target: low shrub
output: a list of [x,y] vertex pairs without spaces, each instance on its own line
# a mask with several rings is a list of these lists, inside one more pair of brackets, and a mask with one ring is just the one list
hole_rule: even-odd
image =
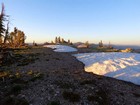
[[68,89],[76,87],[71,83],[67,81],[68,82],[60,81],[55,81],[54,84],[55,84],[61,88],[64,89]]
[[3,105],[29,105],[28,101],[24,99],[20,99],[13,97],[6,97],[4,100]]
[[91,102],[95,102],[99,104],[97,105],[108,105],[107,95],[106,94],[103,90],[99,90],[98,92],[93,95],[89,95],[87,96],[87,100]]
[[97,83],[96,82],[95,80],[85,80],[81,82],[80,85],[93,84]]
[[69,101],[72,102],[79,102],[81,97],[80,96],[78,93],[71,92],[65,91],[64,90],[63,94],[62,94],[64,99]]
[[30,80],[30,81],[34,81],[40,79],[42,79],[44,75],[41,73],[35,73],[31,79]]
[[140,98],[140,94],[138,93],[133,93],[134,96]]
[[48,105],[60,105],[60,102],[58,101],[52,101],[47,104]]
[[10,93],[13,94],[19,94],[23,87],[23,86],[19,84],[16,84],[11,88]]

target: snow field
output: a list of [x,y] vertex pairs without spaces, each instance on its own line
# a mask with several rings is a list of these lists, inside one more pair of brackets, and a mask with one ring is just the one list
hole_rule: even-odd
[[85,64],[85,71],[88,72],[92,72],[99,75],[102,75],[115,78],[122,80],[128,81],[140,85],[140,54],[132,53],[128,53],[115,52],[111,53],[90,53],[76,54],[74,55],[77,59]]
[[69,46],[61,45],[46,45],[43,47],[46,47],[54,49],[55,52],[73,52],[77,51],[77,49]]

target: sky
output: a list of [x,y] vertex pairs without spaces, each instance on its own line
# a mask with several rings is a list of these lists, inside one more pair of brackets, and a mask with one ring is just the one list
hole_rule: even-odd
[[91,43],[98,43],[101,39],[105,44],[109,43],[109,40],[112,44],[135,45],[140,45],[140,0],[0,0],[0,3],[4,3],[5,7],[5,13],[10,16],[10,31],[13,31],[13,28],[16,27],[21,30],[25,33],[27,37],[26,42],[31,42],[31,44],[34,40],[36,43],[40,43],[49,42],[52,40],[54,40],[56,36],[58,36],[62,37],[66,40],[70,39],[73,42],[83,42],[88,41]]

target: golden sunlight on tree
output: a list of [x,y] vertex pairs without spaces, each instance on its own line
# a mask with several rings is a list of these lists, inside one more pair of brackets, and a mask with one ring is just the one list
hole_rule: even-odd
[[11,32],[9,38],[9,42],[12,47],[19,47],[24,46],[26,37],[25,36],[24,32],[20,30],[19,30],[15,27],[13,32]]

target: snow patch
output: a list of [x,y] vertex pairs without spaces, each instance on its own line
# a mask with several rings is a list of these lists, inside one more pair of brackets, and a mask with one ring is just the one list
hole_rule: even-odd
[[77,49],[69,46],[63,45],[45,45],[42,47],[46,47],[54,49],[55,52],[72,52],[77,51]]
[[88,72],[92,72],[99,75],[102,75],[115,78],[122,80],[128,81],[140,85],[140,54],[132,53],[128,53],[114,52],[112,53],[88,53],[74,54],[75,57],[77,57],[77,59],[85,64],[85,71]]

